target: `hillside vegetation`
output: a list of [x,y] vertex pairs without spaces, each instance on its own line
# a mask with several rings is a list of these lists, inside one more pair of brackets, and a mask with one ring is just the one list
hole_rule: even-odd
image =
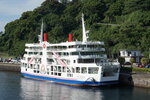
[[109,55],[113,55],[117,56],[120,49],[132,49],[141,50],[145,56],[148,56],[150,45],[150,0],[76,0],[73,2],[67,4],[63,4],[56,2],[51,2],[48,0],[43,2],[41,6],[31,11],[24,12],[20,18],[12,22],[8,23],[5,27],[5,34],[0,37],[0,51],[8,51],[9,54],[17,56],[24,54],[24,48],[25,43],[29,43],[38,42],[38,35],[40,34],[40,30],[41,20],[44,19],[44,31],[49,34],[49,42],[54,43],[62,42],[67,41],[67,37],[69,33],[73,33],[74,37],[74,40],[82,40],[81,18],[81,14],[84,13],[85,15],[86,27],[89,31],[90,29],[89,38],[90,41],[104,41],[106,45],[107,52]]

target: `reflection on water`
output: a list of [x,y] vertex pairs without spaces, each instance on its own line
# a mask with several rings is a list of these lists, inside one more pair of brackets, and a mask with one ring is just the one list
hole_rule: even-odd
[[98,87],[77,87],[62,85],[49,82],[35,80],[23,78],[21,76],[19,73],[9,72],[0,72],[0,97],[1,99],[0,100],[143,100],[149,98],[150,98],[150,89],[137,88],[125,87],[122,86],[122,87]]
[[22,96],[23,94],[24,98],[31,99],[36,99],[38,98],[40,100],[102,100],[103,96],[102,97],[102,92],[100,90],[98,91],[94,89],[90,88],[85,88],[69,86],[57,84],[48,82],[38,81],[22,78],[21,77],[22,91]]

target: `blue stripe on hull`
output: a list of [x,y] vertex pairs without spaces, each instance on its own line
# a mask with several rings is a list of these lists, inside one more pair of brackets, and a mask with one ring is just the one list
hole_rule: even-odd
[[104,82],[98,82],[84,81],[71,80],[63,79],[55,78],[51,77],[47,77],[34,75],[29,74],[25,73],[23,73],[21,74],[25,77],[37,79],[44,80],[52,81],[58,83],[70,85],[81,86],[96,86],[105,85],[118,84],[119,82],[118,81]]

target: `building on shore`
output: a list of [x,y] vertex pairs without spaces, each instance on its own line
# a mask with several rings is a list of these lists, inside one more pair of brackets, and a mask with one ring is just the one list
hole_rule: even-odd
[[68,3],[74,1],[72,0],[46,0],[49,1],[58,1],[60,3]]
[[63,3],[68,3],[74,1],[72,0],[57,0],[58,2]]
[[130,62],[130,59],[133,58],[134,58],[135,63],[140,63],[140,59],[145,56],[140,52],[142,51],[136,50],[120,50],[120,57],[121,57],[125,58],[125,62]]

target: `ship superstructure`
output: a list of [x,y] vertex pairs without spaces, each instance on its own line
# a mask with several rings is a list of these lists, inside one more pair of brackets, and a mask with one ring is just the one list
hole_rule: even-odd
[[45,80],[46,80],[69,85],[82,86],[95,86],[112,84],[116,84],[118,83],[119,75],[119,70],[120,70],[118,62],[112,63],[113,62],[108,62],[107,56],[105,53],[104,42],[96,42],[88,41],[88,32],[90,31],[86,31],[85,26],[84,20],[84,16],[82,14],[82,19],[83,37],[82,41],[73,41],[73,34],[69,34],[69,37],[67,42],[52,44],[48,42],[48,37],[47,32],[43,34],[42,27],[41,30],[40,40],[39,38],[40,43],[36,43],[28,44],[24,45],[26,46],[25,53],[22,60],[21,61],[21,72],[23,76],[30,78]]

